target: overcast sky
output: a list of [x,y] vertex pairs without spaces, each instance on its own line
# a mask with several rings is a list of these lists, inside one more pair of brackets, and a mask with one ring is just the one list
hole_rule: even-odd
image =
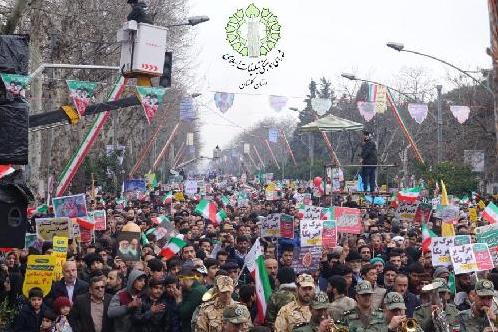
[[[209,156],[214,146],[226,147],[230,139],[259,120],[269,117],[283,117],[294,116],[287,108],[278,114],[269,106],[268,95],[290,96],[288,107],[300,107],[311,78],[327,77],[336,88],[345,85],[344,79],[339,76],[343,72],[353,72],[360,76],[383,82],[393,83],[394,76],[404,67],[423,67],[445,86],[449,88],[446,79],[451,70],[432,60],[406,53],[399,53],[386,47],[385,43],[391,41],[403,42],[406,48],[420,51],[440,57],[466,70],[491,67],[491,61],[484,51],[489,45],[489,19],[486,0],[382,0],[378,1],[358,0],[270,0],[253,2],[259,7],[268,7],[277,17],[283,29],[277,47],[285,52],[285,58],[281,65],[266,77],[269,84],[258,90],[251,88],[240,90],[239,85],[245,76],[222,60],[222,56],[227,53],[235,55],[226,41],[225,28],[229,17],[239,8],[245,8],[252,2],[245,0],[191,0],[191,15],[206,15],[210,17],[210,21],[192,28],[196,36],[193,55],[197,64],[197,89],[204,94],[196,100],[202,124],[201,140],[204,145],[203,154]],[[214,90],[236,93],[233,107],[222,116],[216,109],[213,100]]]

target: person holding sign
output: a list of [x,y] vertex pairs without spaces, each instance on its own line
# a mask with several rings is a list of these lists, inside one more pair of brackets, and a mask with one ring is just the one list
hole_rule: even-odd
[[[460,332],[486,332],[497,331],[498,312],[492,310],[493,304],[494,287],[492,282],[486,279],[482,279],[476,282],[475,289],[476,297],[474,302],[472,304],[470,309],[460,312]],[[493,323],[493,328],[489,325]]]

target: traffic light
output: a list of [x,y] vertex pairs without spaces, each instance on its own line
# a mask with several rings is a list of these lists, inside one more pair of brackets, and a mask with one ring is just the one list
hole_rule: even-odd
[[171,87],[172,79],[172,72],[173,56],[172,52],[166,52],[165,55],[165,59],[163,69],[163,73],[161,77],[160,76],[159,85],[162,87],[167,88]]

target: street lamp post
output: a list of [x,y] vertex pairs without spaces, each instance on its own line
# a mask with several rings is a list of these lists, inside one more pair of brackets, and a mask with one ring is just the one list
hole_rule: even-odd
[[166,26],[166,27],[170,28],[169,27],[188,26],[193,26],[206,22],[210,20],[208,16],[195,16],[187,18],[187,22],[171,24]]
[[[471,79],[478,85],[482,86],[490,93],[493,98],[494,103],[495,131],[496,140],[495,147],[497,154],[498,152],[498,99],[494,90],[490,86],[488,80],[488,84],[484,84],[484,81],[481,81],[471,75],[466,71],[444,60],[434,56],[417,51],[405,49],[404,43],[390,42],[385,45],[399,52],[405,52],[414,54],[429,58],[444,64],[458,71]],[[498,81],[498,77],[494,77],[494,82]]]
[[436,86],[437,90],[437,158],[438,164],[442,162],[443,159],[442,154],[442,127],[443,123],[442,118],[442,85],[438,85]]

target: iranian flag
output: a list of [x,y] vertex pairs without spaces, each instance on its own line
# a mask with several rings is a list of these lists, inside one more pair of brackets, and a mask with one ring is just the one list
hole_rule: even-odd
[[422,232],[422,244],[421,246],[422,252],[430,252],[430,248],[432,241],[432,237],[436,237],[436,234],[431,230],[429,230],[426,224],[422,224],[422,228],[421,226]]
[[41,214],[48,213],[48,206],[47,204],[43,204],[35,208],[28,208],[27,211],[27,215],[30,219],[33,214]]
[[489,204],[484,210],[482,214],[482,217],[491,224],[493,224],[498,222],[498,207],[492,202],[489,203]]
[[221,201],[224,206],[230,205],[230,201],[228,197],[224,195],[221,197]]
[[263,251],[260,243],[260,239],[258,238],[246,256],[244,263],[255,282],[257,315],[255,321],[260,324],[264,323],[268,300],[271,294],[271,288],[268,275],[265,267]]
[[80,217],[76,218],[76,222],[77,222],[79,226],[85,229],[90,230],[94,229],[95,225],[95,221],[94,218],[90,218],[89,216],[84,216],[86,217]]
[[321,220],[333,220],[334,218],[334,213],[333,208],[323,208],[321,212]]
[[170,221],[169,218],[163,215],[159,215],[157,216],[151,217],[151,221],[156,225],[158,225],[164,222],[168,222]]
[[420,194],[420,189],[419,187],[415,187],[413,188],[409,188],[398,192],[398,201],[403,202],[415,202],[418,198]]
[[217,212],[216,217],[216,219],[214,223],[217,225],[218,225],[227,218],[227,216],[226,212],[222,209],[221,209]]
[[2,178],[7,175],[9,175],[15,172],[15,170],[10,164],[8,165],[0,165],[0,178]]
[[186,245],[186,243],[183,239],[183,235],[181,234],[171,238],[166,246],[161,249],[160,255],[166,259],[167,260],[171,259],[174,256]]
[[173,193],[171,191],[164,194],[164,195],[161,199],[161,200],[164,205],[169,204],[171,204],[173,200]]
[[198,214],[207,219],[211,220],[212,222],[216,222],[217,218],[217,215],[218,211],[217,206],[215,203],[205,199],[202,199],[196,207],[194,212]]

